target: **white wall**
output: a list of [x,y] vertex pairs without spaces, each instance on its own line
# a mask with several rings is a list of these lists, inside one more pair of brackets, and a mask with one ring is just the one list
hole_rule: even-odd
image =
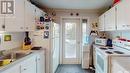
[[[14,33],[4,32],[0,32],[0,35],[2,38],[0,46],[0,50],[5,50],[17,48],[22,46],[23,39],[24,37],[24,33],[20,32],[21,33],[16,32]],[[4,39],[4,35],[5,35],[8,34],[12,36],[11,41],[6,41],[5,43]]]
[[125,30],[127,31],[116,31],[106,32],[109,36],[109,37],[113,39],[114,38],[116,38],[116,36],[121,36],[119,37],[125,38],[130,40],[130,30]]
[[[63,17],[88,17],[90,19],[90,23],[94,21],[92,20],[96,20],[94,19],[96,18],[100,15],[99,14],[98,10],[69,10],[63,9],[59,10],[61,9],[57,10],[59,9],[55,10],[56,14],[56,15],[55,19],[56,23],[61,24],[60,22],[60,18]],[[72,16],[70,16],[70,12],[71,13],[75,14]],[[79,13],[79,16],[76,16],[76,13]]]

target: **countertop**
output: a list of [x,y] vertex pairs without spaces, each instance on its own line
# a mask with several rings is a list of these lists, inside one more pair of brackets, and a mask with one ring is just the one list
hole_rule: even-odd
[[30,57],[31,57],[39,53],[39,52],[43,52],[45,55],[45,49],[37,50],[22,50],[18,49],[14,51],[17,52],[32,52],[32,53],[28,55],[17,60],[7,65],[0,67],[0,72],[4,71],[17,64],[29,58]]
[[120,67],[129,72],[130,72],[130,57],[116,57],[116,59],[115,57],[113,61],[119,65]]

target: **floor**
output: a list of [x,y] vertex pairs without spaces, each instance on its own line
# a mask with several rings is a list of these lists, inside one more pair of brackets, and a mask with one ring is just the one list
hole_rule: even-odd
[[55,73],[96,73],[94,71],[90,70],[83,70],[81,67],[81,65],[60,65]]

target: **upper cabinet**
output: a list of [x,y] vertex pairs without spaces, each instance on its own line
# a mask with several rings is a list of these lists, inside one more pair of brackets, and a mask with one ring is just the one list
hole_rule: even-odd
[[34,31],[35,29],[35,10],[37,8],[28,1],[25,1],[25,31]]
[[117,30],[125,30],[130,29],[130,9],[129,11],[130,5],[130,0],[122,0],[122,2],[117,5]]
[[1,14],[1,9],[2,11],[1,6],[2,8],[1,3],[2,0],[0,2],[0,31],[4,31],[5,30],[4,27],[5,26],[4,23],[4,19],[5,15]]
[[[130,7],[130,3],[129,5],[130,1],[130,0],[123,0],[115,6],[111,8],[111,9],[106,12],[105,11],[105,16],[103,17],[104,14],[99,17],[99,30],[102,31],[100,30],[101,26],[105,26],[104,27],[105,30],[103,31],[107,31],[122,30],[126,30],[130,29],[130,19],[129,21],[130,17],[130,13],[129,15],[130,11],[129,9]],[[103,21],[104,23],[103,25],[102,23]],[[102,18],[102,21],[101,20]],[[103,20],[104,18],[104,21]]]
[[5,27],[5,31],[12,31],[10,32],[15,31],[24,31],[24,0],[14,0],[15,2],[13,3],[15,3],[14,7],[15,5],[14,10],[14,14],[5,14],[5,25],[4,23]]
[[114,7],[112,8],[105,13],[105,21],[104,19],[105,27],[105,31],[111,31],[116,30],[116,8]]
[[104,31],[105,19],[104,17],[106,16],[104,14],[100,16],[99,19],[99,31]]
[[5,30],[4,19],[4,15],[1,15],[0,13],[0,31],[4,31]]
[[[12,0],[10,1],[14,1],[14,7],[13,11],[15,11],[11,14],[4,14],[0,13],[0,26],[0,31],[17,32],[31,31],[35,31],[36,27],[36,23],[35,19],[36,21],[36,16],[39,15],[43,14],[44,15],[45,13],[30,2],[27,0]],[[36,13],[36,10],[40,11]],[[1,8],[0,11],[1,12],[2,9]],[[3,7],[1,6],[0,6],[0,8]],[[6,0],[1,0],[4,1]],[[40,15],[39,18],[40,20]],[[0,4],[1,5],[1,2]]]

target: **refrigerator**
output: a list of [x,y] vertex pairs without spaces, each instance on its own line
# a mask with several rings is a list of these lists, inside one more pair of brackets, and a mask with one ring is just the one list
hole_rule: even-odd
[[[33,43],[33,46],[39,47],[39,46],[44,48],[45,50],[46,64],[45,62],[46,66],[46,73],[54,73],[54,72],[58,66],[59,64],[58,60],[59,60],[58,54],[59,56],[58,52],[59,54],[59,47],[54,47],[56,46],[54,45],[59,46],[54,43],[58,43],[56,44],[60,43],[58,42],[59,38],[59,36],[56,36],[59,34],[55,34],[56,30],[58,33],[59,29],[57,27],[57,30],[55,29],[55,25],[56,27],[60,24],[57,24],[53,22],[45,22],[44,25],[44,29],[40,30],[38,30],[32,33],[33,39],[32,37],[33,41],[32,39]],[[55,56],[56,55],[58,56]]]

